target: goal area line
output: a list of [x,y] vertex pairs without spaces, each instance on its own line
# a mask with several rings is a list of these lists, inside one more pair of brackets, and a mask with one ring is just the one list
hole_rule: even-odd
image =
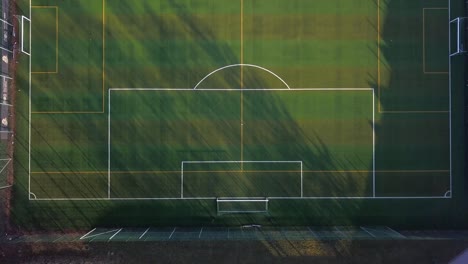
[[[181,164],[180,197],[184,199],[184,165],[187,164],[247,164],[296,164],[299,166],[299,170],[294,170],[294,172],[299,173],[300,183],[300,197],[304,197],[303,192],[304,194],[303,181],[303,162],[301,161],[277,160],[279,161],[254,161],[248,160],[238,161],[228,160],[224,161],[220,160],[216,161],[193,161],[182,161]],[[243,199],[249,199],[247,200],[256,199],[263,199],[260,197],[239,197],[217,197],[217,200],[230,199],[230,200]],[[225,170],[225,172],[243,172],[243,169],[239,170]],[[266,171],[258,170],[258,172],[268,172]],[[198,172],[197,170],[192,172]]]

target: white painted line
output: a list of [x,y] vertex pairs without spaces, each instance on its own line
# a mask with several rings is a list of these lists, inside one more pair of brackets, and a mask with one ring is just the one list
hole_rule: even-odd
[[115,234],[111,236],[108,240],[109,241],[115,237],[119,232],[122,232],[120,231],[124,228],[120,228]]
[[[449,38],[448,52],[449,74],[449,156],[450,178],[449,182],[450,190],[453,190],[452,181],[452,85],[451,74],[452,72],[450,51],[451,47],[451,33],[450,22],[448,26]],[[448,12],[449,12],[448,20],[450,20],[451,16],[451,0],[449,0]],[[450,196],[450,197],[451,199],[453,191]]]
[[[29,132],[28,149],[29,156],[28,165],[28,199],[31,200],[31,194],[30,196],[31,190],[31,110],[32,101],[31,86],[32,76],[31,63],[32,65],[31,59],[32,49],[31,51],[32,43],[32,37],[31,30],[29,30],[29,53],[30,51],[29,60],[29,94],[28,99],[29,109],[28,128]],[[32,0],[29,0],[29,16],[32,20],[31,13],[32,15]],[[22,16],[22,19],[24,19],[24,16]]]
[[361,226],[360,228],[364,231],[370,235],[374,238],[376,238],[376,236],[369,231],[364,227]]
[[266,199],[258,200],[259,199],[217,199],[217,202],[267,202],[270,200]]
[[6,51],[10,53],[13,53],[13,51],[7,49],[0,46],[0,49]]
[[[213,71],[207,75],[198,82],[193,89],[195,90],[203,81],[213,74],[217,72],[228,68],[237,67],[251,67],[255,68],[260,69],[267,72],[271,74],[281,81],[287,88],[287,89],[291,89],[289,86],[283,79],[273,72],[272,71],[260,66],[252,64],[231,64],[233,65],[228,65],[217,69]],[[242,90],[244,89],[239,89]]]
[[[293,199],[302,200],[318,200],[322,199],[337,200],[349,200],[347,199],[368,200],[377,199],[384,200],[389,199],[387,200],[414,199],[449,199],[452,197],[438,196],[422,196],[388,197],[380,196],[374,197],[369,196],[365,197],[268,197],[269,200],[295,200]],[[179,198],[181,197],[169,198],[164,197],[162,198],[153,198],[149,197],[135,198],[123,198],[113,197],[111,198],[103,197],[101,198],[41,198],[31,199],[29,200],[46,201],[96,201],[113,200],[120,201],[143,200],[215,200],[219,197],[191,197]],[[231,197],[235,199],[240,197]],[[247,198],[251,197],[244,197]]]
[[14,185],[8,185],[0,187],[0,190],[12,187]]
[[11,160],[12,159],[9,159],[4,166],[0,169],[0,173],[2,173],[5,168],[7,167]]
[[304,197],[303,192],[303,188],[304,190],[303,185],[303,163],[301,160],[300,167],[301,172],[300,170],[301,184],[301,197]]
[[400,233],[396,231],[391,228],[388,227],[388,226],[384,226],[393,233],[402,238],[407,238],[405,236]]
[[176,230],[176,226],[171,233],[168,239],[170,240],[171,239],[173,235]]
[[326,88],[293,88],[289,89],[279,88],[267,88],[251,89],[247,88],[239,89],[221,89],[217,88],[209,89],[203,88],[198,88],[194,91],[194,89],[190,88],[148,88],[143,87],[139,88],[109,88],[109,90],[116,91],[189,91],[195,92],[200,91],[222,91],[231,92],[236,91],[234,92],[247,91],[281,91],[285,92],[298,91],[372,91],[374,88],[332,88],[334,87]]
[[184,163],[182,160],[181,165],[181,185],[180,187],[181,191],[180,189],[181,194],[181,198],[183,198],[183,190],[184,176],[183,171],[184,173]]
[[111,91],[109,88],[108,95],[108,194],[107,198],[110,199],[111,197],[111,171],[110,173],[111,167],[111,135],[110,137],[111,131],[110,133],[111,125]]
[[336,226],[334,228],[343,238],[347,238],[348,236]]
[[[250,163],[248,164],[257,163],[263,164],[272,163],[298,163],[300,167],[299,166],[300,170],[298,170],[300,179],[300,188],[299,192],[301,197],[302,197],[303,184],[302,161],[290,161],[286,160],[270,161],[261,161],[243,160],[239,161],[231,160],[219,160],[215,161],[182,161],[181,164],[181,198],[185,198],[183,196],[184,168],[184,164],[237,164]],[[251,200],[252,202],[252,199],[259,198],[264,200],[261,201],[265,201],[263,197],[235,197],[238,199],[242,199],[242,198]],[[220,197],[216,199],[222,201],[224,197]],[[224,212],[219,210],[218,210],[220,212]],[[229,201],[233,201],[232,199]]]
[[112,233],[118,231],[118,229],[114,229],[112,230],[111,230],[100,233],[87,236],[86,235],[80,238],[80,240],[82,239],[95,237],[105,234]]
[[60,236],[52,241],[52,242],[56,242],[65,236],[63,235]]
[[199,238],[200,240],[202,232],[203,231],[203,227],[202,227],[199,233],[198,239]]
[[14,79],[10,77],[3,74],[0,74],[0,76],[7,79],[11,80]]
[[95,228],[93,229],[78,239],[80,239],[81,240],[91,233],[97,229]]
[[10,26],[14,26],[12,24],[5,20],[0,18],[0,22],[2,22]]
[[228,160],[224,161],[182,161],[182,163],[193,163],[197,164],[202,163],[200,164],[206,163],[210,164],[211,163],[302,163],[302,161],[286,161],[282,160],[274,161],[237,161]]
[[147,228],[144,232],[139,238],[139,240],[148,232],[150,228]]
[[372,166],[373,188],[373,197],[376,197],[376,172],[375,174],[376,168],[376,164],[375,159],[376,161],[375,154],[375,89],[373,89],[372,92],[372,149],[373,155]]
[[307,225],[308,230],[309,230],[313,237],[318,238],[318,237],[312,229],[308,226]]

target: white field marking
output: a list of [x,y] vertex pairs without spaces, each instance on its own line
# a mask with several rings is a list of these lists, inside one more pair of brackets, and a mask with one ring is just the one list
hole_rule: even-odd
[[150,228],[147,228],[144,232],[139,238],[139,240],[148,232]]
[[247,214],[250,213],[267,213],[267,211],[263,211],[257,210],[255,211],[251,210],[253,211],[247,210],[244,210],[240,211],[218,211],[218,213],[222,214],[226,214],[243,213]]
[[[449,127],[449,153],[450,181],[450,190],[453,190],[452,181],[452,95],[451,97],[452,90],[451,69],[451,58],[450,54],[451,44],[451,27],[449,22],[448,25],[449,39],[448,52],[449,74]],[[450,22],[451,16],[451,0],[449,0],[448,10],[449,14],[448,19]],[[452,195],[452,193],[451,192],[450,199]]]
[[260,199],[262,200],[258,199],[217,199],[217,202],[267,202],[270,200],[266,199]]
[[6,51],[10,53],[12,53],[14,52],[10,50],[2,47],[0,45],[0,49]]
[[82,239],[91,233],[95,230],[97,229],[95,228],[93,229],[78,239],[82,240],[80,239]]
[[0,105],[12,106],[12,105],[7,103],[1,102],[0,101]]
[[183,198],[183,188],[184,176],[183,172],[184,172],[183,168],[184,162],[181,162],[181,184],[180,188],[181,198]]
[[228,68],[237,67],[251,67],[260,69],[267,72],[271,74],[281,81],[287,88],[288,89],[290,89],[289,85],[280,77],[272,71],[260,66],[252,64],[247,64],[241,63],[239,64],[234,64],[225,66],[217,69],[213,71],[207,75],[197,83],[193,89],[197,89],[198,86],[206,79],[213,74],[217,72]]
[[32,199],[37,200],[37,196],[34,194],[36,193],[30,192],[30,196],[29,197],[31,201],[31,195],[32,196],[34,197]]
[[344,238],[349,237],[347,235],[336,226],[333,228]]
[[0,17],[0,22],[2,22],[10,26],[14,26],[12,24],[5,20],[1,18]]
[[[182,161],[181,164],[181,193],[182,195],[183,194],[183,190],[184,186],[183,187],[184,177],[184,165],[185,163],[190,164],[221,164],[228,163],[226,164],[239,163],[241,164],[246,163],[296,163],[300,164],[300,195],[302,198],[303,194],[303,184],[302,161],[289,161],[285,160],[273,161],[246,161],[244,160],[240,161],[236,161],[228,160],[226,161]],[[245,199],[250,201],[254,201],[251,199],[255,199],[259,197],[238,197],[238,199]],[[268,199],[264,200],[260,200],[268,202]],[[223,200],[221,196],[220,198],[221,202]],[[183,195],[182,196],[181,194],[181,198],[184,198]],[[229,201],[233,201],[235,200],[231,200]],[[260,197],[263,198],[265,197]],[[244,200],[239,200],[242,201]]]
[[[387,200],[414,199],[448,199],[452,197],[438,196],[378,196],[374,197],[370,196],[364,197],[365,196],[357,197],[342,197],[336,196],[334,197],[268,197],[269,200],[347,200],[351,199],[362,200],[370,200],[374,199]],[[203,197],[167,198],[153,198],[149,197],[133,198],[120,198],[116,197],[110,198],[104,197],[102,198],[34,198],[29,200],[44,201],[120,201],[143,200],[148,200],[146,201],[155,200],[216,200],[217,197]],[[238,199],[240,197],[231,197],[234,199]],[[34,192],[30,194],[34,196]],[[251,197],[245,197],[249,199]]]
[[116,233],[111,236],[108,240],[109,241],[113,238],[120,232],[122,232],[120,231],[124,228],[120,228]]
[[[329,88],[323,87],[325,88],[293,88],[289,89],[279,88],[260,88],[258,89],[244,88],[241,90],[245,91],[371,91],[375,88]],[[191,88],[147,88],[141,87],[143,88],[110,88],[107,90],[118,91],[195,91]],[[240,92],[241,89],[231,89],[232,88],[227,89],[215,88],[211,89],[203,88],[197,88],[196,91],[236,91]]]
[[110,173],[111,165],[111,138],[110,134],[111,126],[111,89],[109,89],[108,94],[108,197],[106,198],[110,199],[111,197],[110,193],[111,183],[111,171]]
[[444,195],[444,197],[450,197],[451,195],[451,190],[447,190]]
[[275,161],[237,161],[227,160],[225,161],[182,161],[182,163],[190,163],[195,164],[202,163],[209,163],[207,164],[214,163],[302,163],[302,161],[285,161],[281,160]]
[[301,160],[300,166],[301,172],[300,170],[301,178],[301,197],[303,197],[303,164]]
[[[5,159],[3,160],[7,160],[7,161],[4,166],[0,169],[0,173],[2,173],[5,168],[7,167],[11,160],[12,159]],[[2,160],[0,160],[0,161],[4,161]]]
[[12,80],[13,78],[10,77],[3,74],[0,74],[1,77]]
[[0,190],[12,187],[14,185],[8,185],[0,187]]
[[[80,240],[87,238],[90,238],[99,236],[105,234],[116,232],[120,232],[119,229],[114,229],[112,230],[111,230],[100,233],[87,236],[87,235],[92,232],[90,232],[81,237]],[[91,231],[93,231],[97,228],[95,228]]]
[[[201,200],[216,199],[219,197],[201,197],[179,198],[162,197],[158,198],[145,197],[141,198],[112,198],[109,197],[105,198],[40,198],[34,200],[43,201],[51,201],[88,200]],[[335,197],[267,197],[270,199],[333,199],[337,200],[344,199],[443,199],[450,198],[452,197],[436,196],[394,196],[390,197],[386,196],[376,197]],[[306,90],[317,91],[374,91],[373,88],[297,88],[289,90],[281,89],[242,89],[245,91],[296,91],[294,90],[303,91],[308,91]],[[169,88],[109,88],[109,111],[110,109],[111,105],[110,95],[112,90],[133,91],[193,91],[193,89],[183,88],[177,88],[173,89]],[[195,91],[239,91],[239,89],[198,89]],[[108,144],[110,141],[110,127],[109,125],[108,134]],[[108,178],[110,184],[110,165],[108,171]],[[108,156],[108,164],[110,164],[110,151],[109,151]],[[31,173],[29,173],[29,191],[31,186],[30,181],[30,177]],[[31,159],[29,159],[29,171],[31,172],[30,167],[31,163]],[[29,122],[29,132],[31,129],[31,122]],[[31,96],[28,100],[31,106]],[[108,116],[110,125],[110,110]],[[30,151],[31,144],[29,144],[29,149]],[[31,81],[30,83],[30,92],[31,90]],[[28,135],[31,137],[31,131]],[[374,157],[375,155],[375,146],[374,148]],[[241,197],[232,197],[238,199]],[[249,199],[253,197],[244,197]],[[110,143],[108,149],[110,149]],[[29,156],[31,153],[29,150]],[[375,166],[373,170],[375,172]],[[29,114],[31,115],[31,110]]]
[[373,155],[372,162],[372,167],[373,187],[373,197],[377,196],[376,195],[376,178],[375,174],[376,170],[375,153],[375,91],[373,88],[372,93],[372,151]]
[[374,238],[376,238],[376,236],[369,231],[364,227],[361,226],[360,228],[364,231],[370,235]]
[[267,211],[261,210],[244,210],[228,211],[223,211],[225,210],[221,211],[222,210],[218,211],[218,214],[226,214],[243,213],[247,213],[245,214],[252,213],[267,213]]
[[170,240],[171,239],[173,235],[176,230],[176,226],[171,233],[168,239]]
[[[31,56],[32,52],[31,49],[32,45],[32,41],[31,36],[32,38],[31,30],[29,30],[29,39],[30,37],[29,46],[29,52],[30,50],[29,59],[29,96],[28,101],[29,107],[28,128],[29,132],[28,149],[29,160],[28,161],[28,190],[29,196],[28,194],[28,199],[31,200],[31,147],[31,109],[32,101],[31,103],[32,98],[31,89],[31,84],[32,78],[31,80],[32,75],[31,66]],[[29,0],[29,16],[32,20],[31,13],[32,15],[32,0]],[[24,19],[24,16],[22,16],[22,19]]]
[[[239,93],[240,89],[200,89],[178,88],[109,88],[109,100],[108,123],[108,181],[110,184],[110,162],[111,158],[110,143],[110,123],[111,115],[110,111],[111,105],[111,91],[115,90],[116,91],[196,91],[235,91]],[[242,89],[242,91],[372,91],[373,101],[373,105],[375,105],[374,88],[305,88],[283,89],[274,88],[270,89]],[[186,163],[240,163],[240,161],[206,161],[202,162],[188,161],[182,161],[181,168],[181,199],[184,199],[183,194],[183,164]],[[373,174],[375,179],[375,134],[373,140]],[[375,123],[375,109],[373,109],[373,123]],[[257,161],[242,161],[242,163],[257,162],[262,163]],[[199,199],[204,199],[208,197],[199,197]],[[303,174],[301,169],[301,178],[302,180]],[[303,192],[301,184],[301,193]],[[373,192],[375,192],[375,188],[373,188]],[[269,161],[262,161],[266,163]],[[375,132],[373,130],[373,135]],[[304,195],[302,193],[301,197]],[[110,199],[110,194],[108,198]],[[302,161],[298,161],[302,163]]]
[[60,236],[52,241],[52,242],[56,242],[65,236],[66,235],[60,235]]
[[202,232],[203,231],[203,227],[202,227],[199,233],[198,239],[199,238],[200,240]]
[[318,238],[318,237],[312,229],[308,226],[307,227],[309,231],[312,235],[313,237]]
[[402,238],[406,238],[407,237],[398,232],[387,226],[384,227],[387,228],[389,231],[390,229],[390,232],[397,235]]

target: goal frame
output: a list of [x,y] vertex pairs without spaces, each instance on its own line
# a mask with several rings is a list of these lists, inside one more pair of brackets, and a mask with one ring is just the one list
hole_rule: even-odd
[[[449,30],[451,33],[451,28],[452,24],[456,24],[457,26],[456,35],[457,33],[456,44],[456,50],[452,51],[452,47],[449,47],[450,51],[450,57],[458,55],[467,53],[468,51],[467,47],[466,47],[462,44],[466,44],[466,31],[464,36],[461,37],[462,33],[466,30],[461,26],[463,20],[466,24],[466,21],[468,17],[456,17],[449,22]],[[449,38],[452,38],[451,34]]]
[[[29,25],[29,34],[31,34],[31,20],[28,18],[24,16],[21,16],[21,32],[20,47],[20,51],[25,54],[29,56],[30,56],[31,51],[27,52],[24,48],[25,48],[24,43],[24,28],[25,20],[28,21]],[[29,40],[31,43],[31,39],[29,35]],[[31,45],[29,45],[29,48],[31,48]]]

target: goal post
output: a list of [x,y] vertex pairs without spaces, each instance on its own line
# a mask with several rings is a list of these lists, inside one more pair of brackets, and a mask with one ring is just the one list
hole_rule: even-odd
[[451,20],[450,23],[450,56],[453,56],[461,54],[468,52],[467,41],[467,32],[468,28],[467,21],[468,17],[458,17],[456,18]]
[[221,198],[216,198],[216,203],[217,215],[226,214],[259,213],[268,213],[269,208],[268,210],[269,198],[244,199]]
[[20,51],[25,54],[29,56],[30,56],[30,41],[31,21],[30,19],[24,16],[21,16],[21,24],[20,43]]

